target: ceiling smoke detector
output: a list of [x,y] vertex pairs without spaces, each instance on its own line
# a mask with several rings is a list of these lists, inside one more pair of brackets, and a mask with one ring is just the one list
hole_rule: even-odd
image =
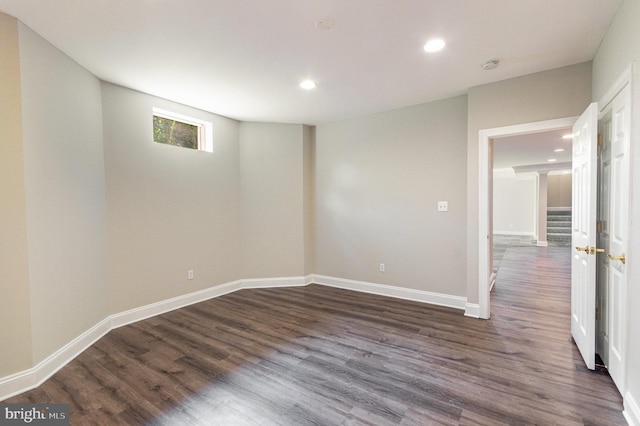
[[499,60],[495,59],[493,60],[488,61],[482,65],[482,69],[487,70],[492,70],[498,67],[499,63]]

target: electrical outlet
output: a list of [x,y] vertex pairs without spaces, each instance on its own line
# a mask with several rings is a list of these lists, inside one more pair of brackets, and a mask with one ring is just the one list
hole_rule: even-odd
[[385,265],[384,263],[380,263],[379,266],[379,271],[381,272],[385,272]]
[[441,212],[447,212],[448,210],[448,202],[446,201],[438,201],[438,211]]
[[190,280],[194,279],[194,271],[192,270],[188,270],[188,279]]

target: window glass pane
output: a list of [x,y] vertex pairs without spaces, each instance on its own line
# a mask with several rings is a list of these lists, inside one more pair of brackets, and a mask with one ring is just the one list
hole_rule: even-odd
[[189,148],[194,149],[198,149],[198,126],[154,115],[153,117],[154,133],[154,141],[160,143]]

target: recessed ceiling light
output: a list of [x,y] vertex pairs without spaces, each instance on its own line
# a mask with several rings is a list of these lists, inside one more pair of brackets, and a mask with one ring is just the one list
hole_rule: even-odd
[[424,49],[426,52],[433,53],[442,50],[445,46],[445,41],[441,39],[431,39],[424,45]]
[[563,148],[558,148],[553,151],[555,152],[563,152],[566,150]]
[[573,138],[573,134],[566,134],[561,137],[564,139],[571,139]]
[[316,83],[312,80],[309,79],[305,80],[300,83],[300,87],[304,89],[309,90],[313,89],[316,87]]
[[549,162],[554,162],[558,161],[554,158],[546,160]]

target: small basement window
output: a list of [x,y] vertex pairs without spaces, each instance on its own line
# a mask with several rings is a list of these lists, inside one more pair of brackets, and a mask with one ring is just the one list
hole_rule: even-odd
[[209,152],[213,152],[212,133],[212,123],[202,120],[180,114],[156,108],[153,108],[153,138],[155,142]]

